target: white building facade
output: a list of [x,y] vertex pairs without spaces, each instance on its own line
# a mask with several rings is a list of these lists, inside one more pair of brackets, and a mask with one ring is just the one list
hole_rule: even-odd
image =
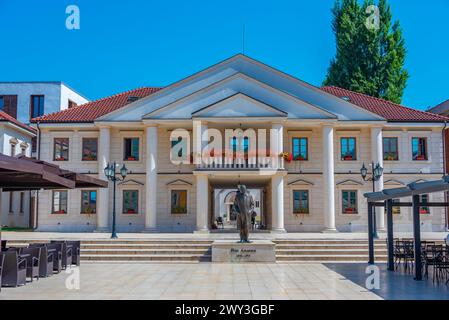
[[62,82],[0,82],[0,109],[9,114],[23,123],[29,123],[32,118],[59,111],[82,104],[87,103],[89,100],[77,92],[72,89]]
[[[40,192],[38,208],[38,231],[107,231],[111,228],[113,200],[117,207],[118,232],[207,232],[213,228],[217,217],[228,211],[229,197],[219,196],[220,190],[232,190],[242,183],[257,194],[259,218],[265,228],[274,232],[361,232],[367,230],[367,205],[362,194],[372,191],[372,183],[362,180],[359,168],[374,162],[384,167],[384,175],[375,184],[376,191],[417,181],[439,179],[444,173],[443,132],[447,118],[422,112],[337,88],[317,88],[243,55],[238,55],[162,89],[135,90],[40,118],[40,156],[42,160],[55,163],[67,169],[105,179],[104,169],[110,161],[125,165],[129,171],[126,179],[118,184],[116,199],[112,195],[112,189],[58,190]],[[442,231],[446,225],[445,209],[422,207],[423,231]],[[395,210],[395,231],[411,230],[411,208]],[[377,213],[377,227],[381,230],[385,228],[384,213],[380,209]],[[443,201],[444,194],[425,195],[428,201]],[[234,136],[227,135],[231,129]]]
[[[18,156],[22,155],[31,157],[32,139],[37,135],[34,129],[18,121],[4,112],[0,111],[0,153],[9,156]],[[30,227],[30,215],[33,207],[32,199],[30,191],[0,192],[0,225],[17,228],[26,228]]]

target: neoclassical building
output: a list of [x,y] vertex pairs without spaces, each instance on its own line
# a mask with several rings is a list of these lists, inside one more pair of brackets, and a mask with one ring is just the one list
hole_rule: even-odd
[[[444,173],[443,139],[446,117],[416,110],[365,95],[334,87],[316,87],[246,56],[237,55],[163,88],[142,88],[126,92],[34,119],[39,138],[38,145],[40,158],[68,169],[105,179],[104,167],[114,161],[129,168],[127,178],[117,185],[116,206],[119,232],[206,232],[213,228],[219,215],[228,223],[232,220],[232,192],[238,184],[245,184],[257,198],[257,224],[275,232],[357,232],[367,230],[366,205],[363,194],[373,190],[372,182],[361,179],[360,169],[364,163],[370,171],[370,162],[379,163],[384,169],[384,174],[375,184],[376,190],[400,186],[420,180],[439,179]],[[38,230],[65,231],[108,231],[111,225],[113,198],[111,185],[109,189],[59,190],[39,192],[38,211]],[[443,230],[446,224],[445,209],[421,207],[423,230]],[[411,213],[409,208],[401,208],[394,211],[395,230],[411,230]],[[380,209],[377,213],[377,227],[384,229],[384,213]],[[422,196],[430,201],[442,201],[443,193]]]

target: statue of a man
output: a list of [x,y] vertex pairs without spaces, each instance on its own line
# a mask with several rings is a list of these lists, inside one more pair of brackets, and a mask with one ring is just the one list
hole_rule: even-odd
[[250,241],[248,240],[250,224],[251,220],[251,215],[254,209],[254,201],[252,196],[247,190],[245,185],[238,185],[238,191],[235,198],[234,202],[233,209],[237,214],[237,226],[240,232],[240,243],[249,243]]

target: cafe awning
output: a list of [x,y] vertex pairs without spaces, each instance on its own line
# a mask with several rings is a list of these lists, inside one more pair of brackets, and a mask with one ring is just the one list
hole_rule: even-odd
[[28,190],[51,189],[58,189],[89,188],[104,188],[108,186],[108,182],[83,174],[77,173],[67,170],[61,169],[56,165],[39,160],[34,159],[23,156],[17,158],[0,154],[0,188],[3,188],[3,191],[19,191]]

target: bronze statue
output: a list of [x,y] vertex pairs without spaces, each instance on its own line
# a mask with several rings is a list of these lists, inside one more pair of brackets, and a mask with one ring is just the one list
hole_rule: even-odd
[[237,226],[240,232],[240,243],[247,243],[251,242],[248,239],[251,220],[251,216],[254,210],[254,201],[252,196],[247,190],[246,185],[239,185],[237,193],[233,205],[233,209],[237,215]]

